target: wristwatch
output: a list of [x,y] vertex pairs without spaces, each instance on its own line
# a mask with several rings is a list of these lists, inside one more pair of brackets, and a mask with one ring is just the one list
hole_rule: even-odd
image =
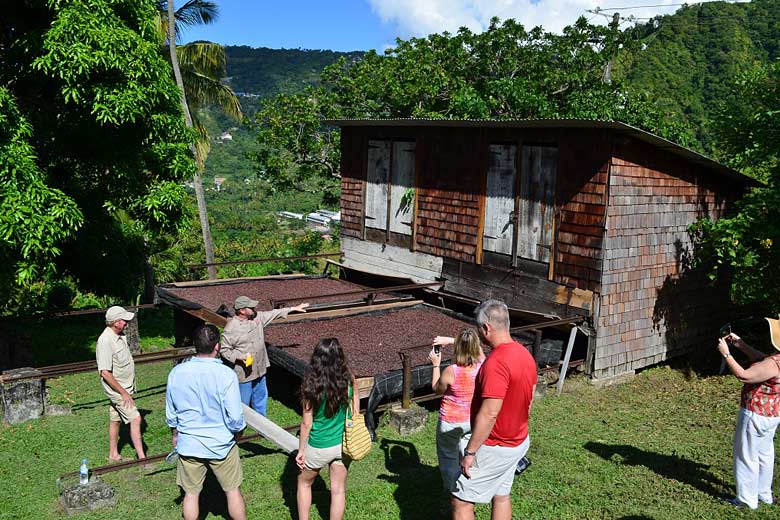
[[724,355],[723,353],[723,358],[726,359],[727,359],[732,356],[731,355],[730,353],[725,353]]
[[464,457],[469,456],[474,456],[476,455],[476,451],[472,452],[466,449],[464,449]]

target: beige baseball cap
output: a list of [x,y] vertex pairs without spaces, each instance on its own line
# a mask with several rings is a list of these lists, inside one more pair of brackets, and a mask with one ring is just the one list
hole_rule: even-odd
[[105,318],[107,322],[113,322],[121,319],[122,320],[129,321],[133,319],[135,315],[127,310],[120,306],[112,306],[107,310]]
[[258,305],[259,301],[253,300],[246,296],[239,296],[235,299],[234,306],[234,310],[239,310],[245,308],[250,308],[254,309]]

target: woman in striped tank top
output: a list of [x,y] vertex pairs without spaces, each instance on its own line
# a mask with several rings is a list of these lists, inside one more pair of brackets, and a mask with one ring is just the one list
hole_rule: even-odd
[[[454,351],[451,364],[440,372],[441,354],[434,348],[429,355],[433,366],[432,387],[433,391],[442,396],[439,420],[437,427],[437,452],[440,471],[445,486],[449,491],[460,474],[458,443],[461,437],[471,431],[470,422],[470,408],[474,390],[474,384],[477,373],[484,359],[484,355],[478,335],[475,330],[467,329],[460,333],[454,341]],[[453,343],[453,338],[437,337],[434,341],[434,345],[444,345]]]
[[[767,355],[749,346],[736,334],[732,333],[719,340],[718,348],[729,369],[743,384],[740,411],[738,417],[733,446],[734,468],[737,496],[727,501],[738,507],[757,509],[760,503],[773,504],[772,488],[774,464],[774,436],[780,422],[780,354]],[[780,350],[780,320],[766,318],[769,323],[771,343],[776,349]],[[730,346],[734,346],[745,354],[752,364],[745,370],[730,354]]]

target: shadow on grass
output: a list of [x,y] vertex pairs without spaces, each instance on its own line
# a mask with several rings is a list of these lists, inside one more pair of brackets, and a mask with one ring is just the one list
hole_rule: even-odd
[[[297,520],[300,518],[298,513],[297,502],[297,478],[299,473],[299,469],[295,460],[296,451],[291,454],[287,459],[280,481],[280,485],[282,489],[284,502],[290,513],[290,519]],[[312,507],[316,508],[320,518],[329,518],[330,514],[330,492],[325,483],[321,475],[315,479],[312,488]],[[347,491],[347,502],[349,499],[349,492]],[[349,484],[347,480],[347,489]]]
[[[207,471],[203,487],[199,496],[199,512],[198,519],[204,519],[211,515],[226,519],[230,519],[227,506],[227,499],[218,481],[212,471]],[[179,487],[180,494],[175,503],[181,506],[184,496],[184,491]]]
[[[134,401],[148,397],[165,393],[166,384],[160,384],[137,391],[133,396]],[[79,403],[70,407],[72,411],[84,409],[91,409],[103,405],[107,405],[108,402],[108,398],[103,398],[101,399],[84,403]]]
[[728,489],[728,485],[708,471],[709,465],[698,463],[676,455],[666,455],[644,450],[628,445],[611,445],[594,442],[588,442],[583,445],[586,449],[608,461],[631,466],[643,466],[666,478],[686,484],[714,497],[722,497]]
[[242,459],[246,459],[253,458],[257,456],[283,453],[282,449],[275,449],[269,448],[253,442],[245,442],[240,445],[240,449],[244,450],[248,454],[242,455]]
[[400,511],[398,519],[405,520],[440,518],[445,508],[448,497],[444,497],[441,487],[439,468],[422,464],[416,448],[412,443],[403,441],[382,439],[379,444],[385,456],[385,467],[391,474],[378,475],[378,478],[396,485],[394,497]]

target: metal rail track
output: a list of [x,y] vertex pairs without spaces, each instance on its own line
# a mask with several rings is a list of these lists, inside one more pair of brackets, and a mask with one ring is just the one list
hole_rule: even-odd
[[[38,379],[46,379],[79,373],[92,371],[97,369],[97,363],[93,360],[73,363],[61,365],[55,365],[33,369],[34,372],[11,375],[6,374],[0,375],[0,384],[14,383],[27,380]],[[186,357],[190,357],[194,355],[194,348],[189,348],[171,349],[163,351],[141,354],[134,356],[134,362],[138,365],[178,359]]]
[[305,256],[266,258],[231,261],[186,265],[185,267],[191,270],[210,267],[211,266],[219,266],[236,265],[256,263],[265,263],[291,261],[302,261],[323,258],[338,256],[341,256],[341,253],[322,253],[318,254]]

